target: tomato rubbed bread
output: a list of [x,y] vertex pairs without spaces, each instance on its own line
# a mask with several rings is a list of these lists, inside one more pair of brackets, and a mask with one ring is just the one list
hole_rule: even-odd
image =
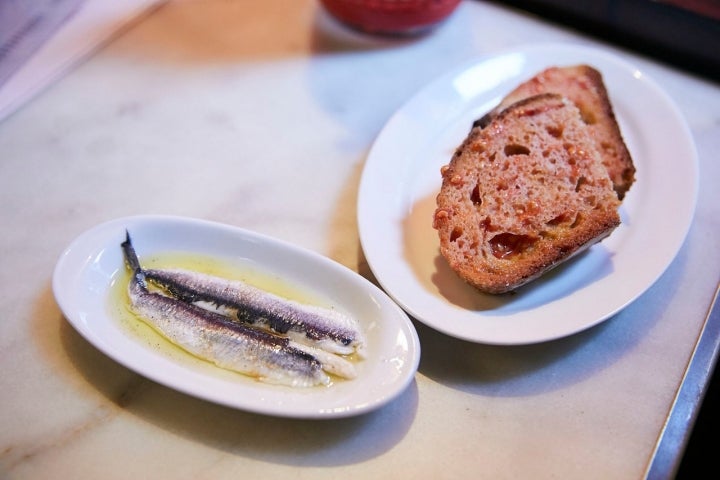
[[597,139],[597,132],[587,124],[587,113],[568,97],[552,93],[543,93],[522,99],[495,111],[476,124],[442,171],[442,181],[432,225],[438,231],[441,253],[455,272],[469,284],[484,292],[498,294],[514,290],[608,236],[620,223],[618,209],[620,202],[613,180],[603,160],[605,153]]
[[591,132],[602,158],[602,162],[608,171],[619,199],[622,200],[634,181],[636,171],[630,154],[625,144],[610,101],[609,96],[600,72],[587,64],[561,67],[555,66],[547,68],[517,87],[504,98],[497,107],[475,123],[480,126],[487,124],[491,119],[513,103],[528,97],[542,93],[554,93],[563,95],[575,103],[580,110],[584,121]]

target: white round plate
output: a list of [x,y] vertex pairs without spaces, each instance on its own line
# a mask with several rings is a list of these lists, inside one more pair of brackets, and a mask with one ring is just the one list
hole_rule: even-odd
[[[420,350],[417,334],[405,312],[377,287],[356,273],[323,256],[274,239],[227,225],[185,218],[161,216],[138,216],[113,220],[86,231],[70,244],[57,263],[53,278],[53,291],[59,306],[68,320],[79,333],[100,350],[121,364],[159,383],[194,396],[231,407],[276,416],[306,418],[346,417],[363,413],[382,406],[402,392],[413,379],[419,363]],[[125,267],[120,245],[128,229],[140,258],[171,252],[195,253],[237,265],[249,266],[328,301],[331,306],[357,317],[367,337],[367,358],[356,363],[358,378],[338,381],[327,387],[295,388],[264,383],[242,375],[224,371],[209,364],[198,368],[203,362],[181,362],[130,335],[111,306],[110,292],[115,281],[123,274]]]
[[[448,335],[475,342],[502,345],[534,343],[559,338],[586,329],[614,315],[648,289],[666,269],[682,245],[694,215],[698,184],[697,153],[687,125],[670,98],[642,71],[602,50],[569,45],[545,45],[517,49],[477,60],[439,78],[424,88],[393,116],[378,137],[368,157],[361,180],[358,203],[359,232],[364,253],[373,272],[386,292],[414,318]],[[482,294],[465,284],[451,271],[440,254],[438,236],[431,223],[441,182],[440,167],[447,164],[474,121],[496,105],[507,92],[548,66],[587,63],[601,71],[625,139],[637,169],[636,180],[620,208],[622,225],[607,239],[538,280],[509,295],[495,296]]]

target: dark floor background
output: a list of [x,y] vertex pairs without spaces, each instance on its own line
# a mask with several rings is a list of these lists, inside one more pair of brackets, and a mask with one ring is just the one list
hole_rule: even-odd
[[720,82],[720,0],[595,0],[582,2],[575,0],[488,0],[493,2],[518,9],[573,29],[584,35],[590,35],[625,48],[630,48],[662,62]]
[[720,448],[717,441],[720,425],[719,416],[720,404],[720,372],[717,366],[706,392],[703,402],[676,476],[676,480],[715,478],[720,478],[720,464],[719,460]]

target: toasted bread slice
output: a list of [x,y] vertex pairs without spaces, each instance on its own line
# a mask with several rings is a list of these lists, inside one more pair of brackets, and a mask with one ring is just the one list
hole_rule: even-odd
[[620,204],[593,137],[580,109],[570,100],[557,94],[540,94],[517,102],[496,115],[484,128],[475,127],[442,171],[442,181],[432,225],[439,233],[441,253],[461,278],[482,291],[490,293],[503,293],[516,289],[609,235],[620,223],[618,208]]
[[549,67],[520,85],[506,96],[497,107],[476,122],[476,125],[483,126],[506,107],[522,99],[542,93],[555,93],[565,96],[574,102],[581,111],[583,119],[588,125],[602,154],[603,162],[608,171],[619,199],[622,200],[634,181],[636,170],[619,128],[602,76],[597,70],[587,65],[578,65],[565,67]]

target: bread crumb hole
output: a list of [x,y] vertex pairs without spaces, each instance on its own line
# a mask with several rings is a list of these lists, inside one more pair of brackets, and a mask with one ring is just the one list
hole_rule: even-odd
[[563,133],[563,127],[560,125],[556,125],[554,126],[550,126],[546,127],[547,132],[552,136],[556,138],[561,138]]
[[477,206],[483,205],[482,204],[482,198],[481,198],[479,185],[476,184],[471,193],[471,197],[470,198],[473,204]]
[[450,241],[453,242],[457,241],[457,239],[461,237],[463,233],[462,229],[458,227],[455,227],[452,231],[450,237]]
[[484,142],[477,142],[471,145],[471,150],[476,153],[481,153],[485,152],[486,148],[486,143]]
[[517,144],[509,144],[504,147],[504,152],[506,156],[523,155],[527,155],[530,153],[530,149],[523,145]]
[[582,186],[588,183],[588,182],[586,178],[587,177],[581,176],[577,179],[575,187],[575,192],[579,192]]
[[509,259],[531,249],[537,241],[537,238],[528,235],[516,234],[507,232],[496,235],[489,242],[493,254],[496,258],[503,259]]
[[483,230],[484,230],[488,232],[493,232],[497,230],[497,229],[492,223],[489,217],[486,217],[480,222],[479,227]]

